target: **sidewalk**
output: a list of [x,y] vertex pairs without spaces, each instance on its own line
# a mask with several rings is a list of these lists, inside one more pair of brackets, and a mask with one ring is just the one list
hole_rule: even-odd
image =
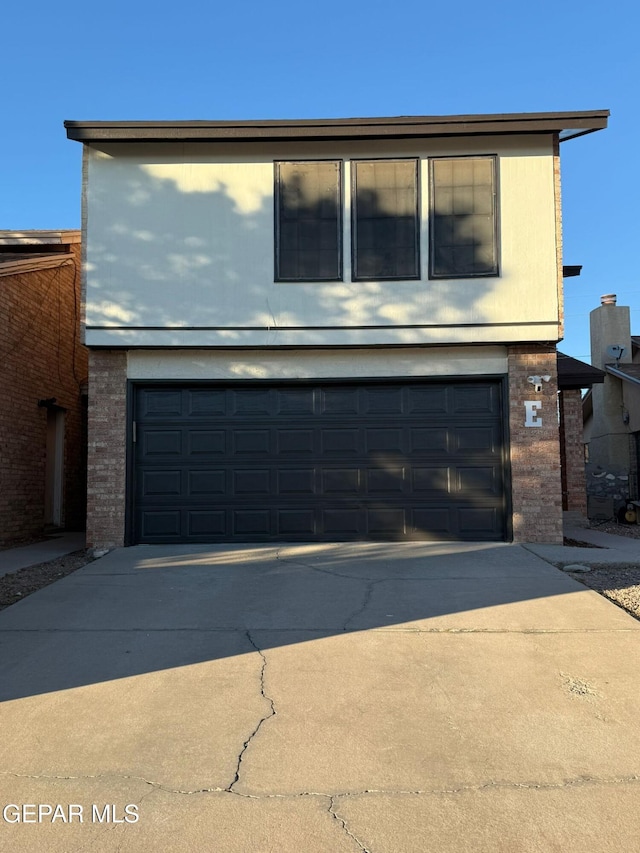
[[615,565],[640,565],[640,540],[620,535],[608,534],[595,530],[565,525],[564,534],[567,538],[597,546],[593,548],[570,546],[539,544],[524,544],[526,549],[556,566],[561,567],[574,563],[590,566],[598,564]]
[[38,543],[0,551],[0,576],[11,573],[23,568],[56,559],[72,552],[85,548],[86,535],[82,532],[73,532],[60,534]]

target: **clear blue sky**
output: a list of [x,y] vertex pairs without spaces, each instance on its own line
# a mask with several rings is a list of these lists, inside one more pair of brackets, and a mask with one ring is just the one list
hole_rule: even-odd
[[600,293],[617,292],[619,304],[631,305],[632,330],[640,334],[640,280],[637,257],[640,240],[640,115],[639,6],[632,0],[556,0],[440,3],[327,0],[314,4],[284,0],[235,2],[116,0],[100,5],[72,0],[58,5],[38,0],[25,6],[14,2],[3,7],[0,76],[3,82],[4,131],[0,137],[0,229],[80,227],[81,145],[67,140],[62,120],[193,119],[342,117],[611,109],[610,128],[562,145],[562,164],[565,264],[583,264],[583,276],[565,281],[566,337],[560,349],[588,361],[588,312],[599,304]]

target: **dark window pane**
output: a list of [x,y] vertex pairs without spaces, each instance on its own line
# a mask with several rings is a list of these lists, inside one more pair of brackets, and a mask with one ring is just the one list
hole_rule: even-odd
[[457,277],[498,274],[497,241],[497,215],[495,199],[495,161],[493,157],[478,158],[462,158],[434,159],[431,164],[431,220],[430,273],[432,277]]
[[340,163],[331,161],[276,163],[276,280],[341,280],[341,250]]
[[358,280],[419,278],[418,236],[419,230],[418,211],[417,160],[402,161],[362,161],[353,163],[353,279]]

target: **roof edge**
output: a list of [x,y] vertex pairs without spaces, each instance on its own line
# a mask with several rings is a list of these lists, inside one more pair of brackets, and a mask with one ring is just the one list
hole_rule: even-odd
[[85,143],[103,141],[240,141],[317,139],[398,138],[474,135],[557,133],[562,140],[606,128],[610,110],[591,111],[453,115],[449,116],[412,116],[357,118],[205,121],[85,121],[65,120],[64,125],[69,139]]

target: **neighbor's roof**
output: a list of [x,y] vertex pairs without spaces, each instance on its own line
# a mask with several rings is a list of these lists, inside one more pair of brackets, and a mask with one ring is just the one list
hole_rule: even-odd
[[614,364],[609,364],[605,365],[606,372],[621,379],[635,384],[640,385],[640,364],[626,363],[616,365]]
[[68,138],[84,143],[104,141],[229,141],[328,140],[434,137],[481,135],[557,133],[561,141],[606,128],[609,110],[594,111],[522,113],[439,116],[408,116],[392,117],[288,120],[220,121],[64,121]]
[[602,370],[558,351],[557,354],[558,386],[560,390],[565,390],[591,388],[593,384],[604,382],[605,374]]

